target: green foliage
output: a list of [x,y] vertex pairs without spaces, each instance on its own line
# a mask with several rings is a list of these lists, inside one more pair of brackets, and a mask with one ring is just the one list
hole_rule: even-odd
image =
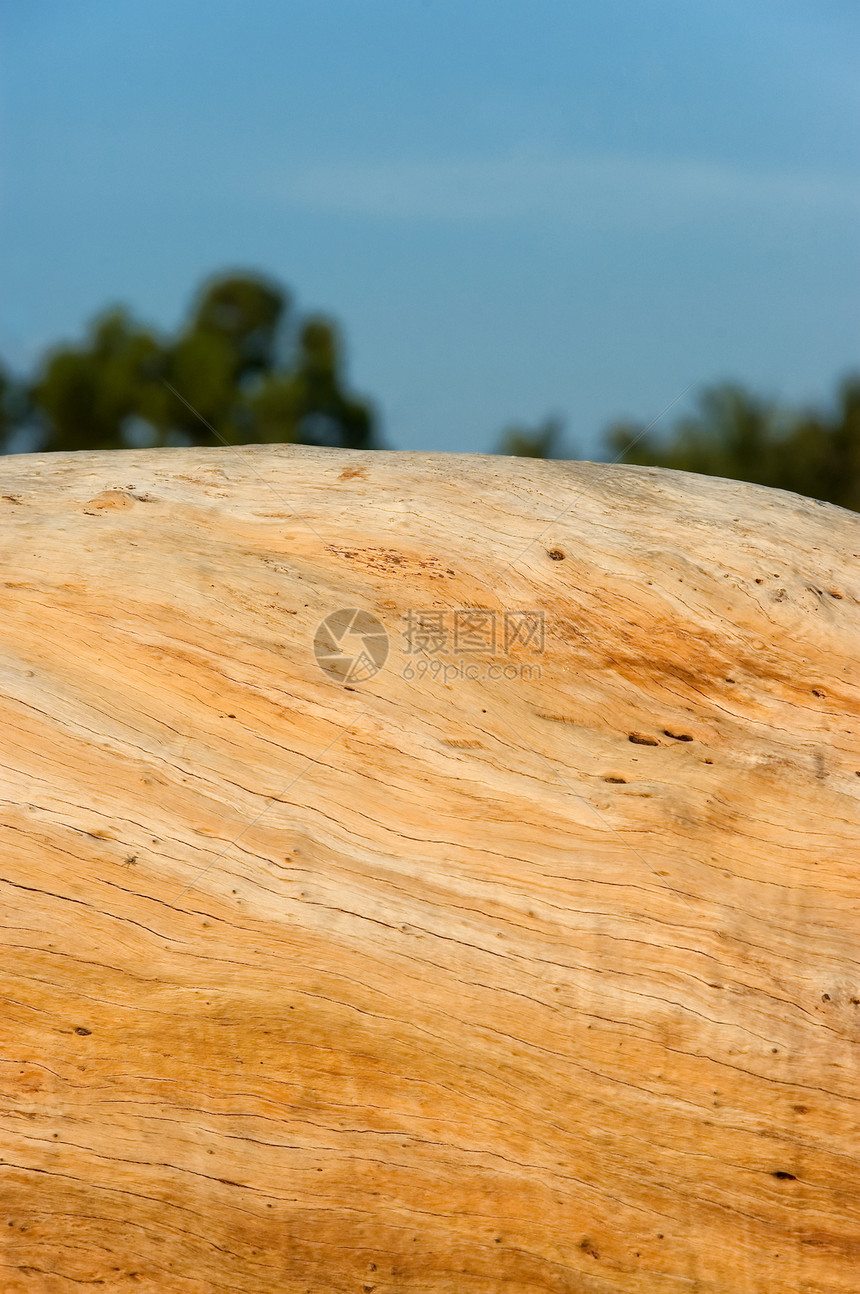
[[658,436],[633,424],[618,424],[607,433],[607,449],[616,461],[657,466],[741,480],[789,490],[860,511],[860,377],[850,377],[842,383],[832,412],[787,411],[757,398],[736,385],[725,384],[705,389],[699,397],[697,412],[678,421],[669,436]]
[[134,321],[124,309],[113,308],[94,320],[82,344],[57,348],[45,356],[33,380],[14,389],[10,377],[0,371],[0,452],[9,452],[28,439],[26,447],[50,451],[161,446],[291,442],[362,448],[376,447],[371,406],[345,392],[341,350],[336,326],[329,320],[316,317],[290,328],[288,297],[278,285],[259,275],[221,275],[202,287],[185,327],[174,337],[162,338]]
[[143,415],[144,408],[150,412],[159,403],[158,380],[163,366],[161,347],[152,335],[137,328],[123,310],[113,310],[99,317],[92,326],[84,346],[58,349],[48,356],[30,389],[30,404],[46,440],[43,448],[55,450],[99,449],[119,447],[122,443],[122,428],[127,419]]
[[556,418],[549,417],[533,429],[517,425],[506,430],[502,435],[498,452],[504,455],[529,457],[545,459],[559,457],[558,453],[562,431],[562,423]]
[[[353,448],[373,449],[373,427],[369,408],[364,402],[351,399],[343,392],[339,377],[342,363],[338,335],[330,321],[316,317],[305,322],[299,336],[299,362],[293,371],[261,385],[250,401],[261,441],[279,440],[278,429],[286,423],[296,427],[301,443],[318,444],[344,443]],[[334,439],[339,434],[340,442]]]
[[14,418],[11,405],[13,386],[13,380],[4,367],[0,366],[0,439],[4,440],[11,434],[14,424]]
[[[94,320],[81,344],[57,347],[44,357],[31,381],[17,380],[0,365],[0,454],[31,449],[68,451],[136,447],[290,442],[369,449],[378,447],[371,405],[345,390],[343,356],[337,328],[331,320],[316,316],[294,321],[289,297],[278,284],[259,274],[223,274],[203,285],[179,333],[166,338],[139,324],[122,308],[112,308]],[[802,493],[860,511],[860,375],[844,380],[831,411],[786,411],[732,383],[703,389],[695,412],[680,419],[667,435],[631,423],[617,424],[606,433],[607,455],[615,460],[750,481]],[[550,417],[535,427],[512,426],[501,436],[499,453],[540,458],[559,457],[563,425]]]

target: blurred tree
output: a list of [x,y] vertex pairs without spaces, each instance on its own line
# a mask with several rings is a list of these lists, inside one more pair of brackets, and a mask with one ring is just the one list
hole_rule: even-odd
[[[94,319],[82,343],[58,347],[47,353],[30,382],[16,380],[0,365],[0,454],[32,449],[69,450],[135,447],[288,442],[372,449],[378,446],[371,406],[345,390],[341,339],[332,320],[314,316],[292,324],[290,299],[281,286],[260,274],[221,274],[202,286],[184,326],[172,337],[161,337],[136,322],[123,308],[112,308]],[[787,412],[731,383],[703,389],[695,412],[680,419],[668,435],[657,435],[633,423],[617,424],[606,433],[607,450],[618,460],[741,479],[807,494],[860,511],[860,375],[843,380],[832,410]],[[562,423],[549,417],[535,427],[512,426],[501,436],[499,453],[551,459],[561,453]]]
[[13,380],[5,368],[0,364],[0,437],[4,442],[12,433],[15,422],[14,412],[12,403],[14,386]]
[[276,441],[283,438],[280,430],[287,425],[294,430],[292,438],[300,443],[321,445],[342,444],[354,448],[367,449],[375,447],[371,411],[366,403],[348,397],[343,391],[339,375],[342,363],[338,333],[332,322],[316,316],[305,322],[300,332],[298,361],[291,372],[269,374],[249,399],[252,415],[261,441]]
[[237,377],[253,371],[265,371],[274,367],[277,361],[276,347],[282,318],[289,307],[289,299],[284,290],[264,279],[257,277],[230,276],[217,278],[205,287],[199,298],[191,323],[191,333],[216,336],[228,342],[235,357],[238,368]]
[[559,419],[550,417],[536,427],[531,429],[517,425],[508,428],[502,435],[498,452],[504,455],[543,458],[554,458],[559,456],[560,442],[563,426]]
[[737,385],[727,384],[706,388],[699,396],[697,412],[680,419],[668,436],[658,436],[632,423],[617,424],[606,433],[608,453],[617,461],[663,467],[742,480],[793,491],[860,511],[860,376],[844,379],[831,413],[789,412],[755,397]]
[[161,338],[135,322],[123,308],[110,309],[94,321],[81,345],[58,347],[46,355],[23,397],[11,400],[12,382],[0,373],[0,453],[19,448],[23,436],[27,449],[70,450],[226,443],[291,442],[365,448],[375,448],[373,413],[369,405],[344,391],[342,354],[334,324],[322,319],[309,319],[299,329],[293,346],[285,323],[290,301],[280,286],[261,276],[235,274],[218,276],[202,287],[186,324],[174,338]]
[[607,443],[611,452],[622,461],[669,467],[692,472],[733,477],[764,483],[772,473],[772,447],[776,430],[774,410],[739,387],[727,384],[706,389],[700,396],[698,413],[680,419],[665,441],[651,431],[645,432],[635,424],[618,424],[607,432]]
[[143,417],[161,402],[156,388],[164,363],[163,350],[152,334],[137,328],[125,312],[115,308],[96,319],[83,346],[58,349],[49,354],[30,389],[30,410],[40,433],[40,448],[55,450],[101,449],[122,447],[124,422],[136,416]]
[[843,379],[838,390],[835,409],[831,415],[806,411],[797,418],[790,437],[780,445],[780,478],[786,488],[839,504],[844,507],[860,511],[860,375]]

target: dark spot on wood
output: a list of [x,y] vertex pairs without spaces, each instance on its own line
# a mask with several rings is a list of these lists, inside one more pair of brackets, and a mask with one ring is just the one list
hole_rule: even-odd
[[675,740],[686,742],[694,741],[691,735],[684,733],[677,733],[667,729],[662,730],[665,735]]
[[626,784],[626,780],[624,777],[614,776],[604,776],[603,780],[608,783],[617,784]]
[[548,555],[552,561],[556,561],[565,560],[565,555],[563,551],[557,548],[548,550]]
[[783,1180],[797,1180],[795,1175],[783,1170],[775,1170],[772,1174],[776,1179]]
[[657,746],[660,744],[657,739],[641,733],[633,732],[628,735],[628,739],[631,743],[650,746]]
[[599,1259],[600,1255],[596,1247],[589,1237],[584,1237],[580,1242],[579,1247],[584,1252],[595,1259]]
[[75,1028],[75,1033],[81,1036],[90,1036],[92,1031],[84,1027],[80,1026]]

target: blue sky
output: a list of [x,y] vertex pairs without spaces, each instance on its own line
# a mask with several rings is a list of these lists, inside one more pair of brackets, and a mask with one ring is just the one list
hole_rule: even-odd
[[291,289],[298,309],[330,311],[345,329],[352,386],[374,398],[392,448],[489,451],[505,425],[560,415],[574,456],[599,456],[603,429],[617,417],[651,420],[690,383],[695,385],[668,420],[705,384],[729,378],[786,401],[825,403],[840,375],[860,368],[860,6],[851,0],[424,0],[152,0],[135,5],[106,0],[2,0],[0,356],[22,369],[50,342],[77,336],[96,311],[118,300],[161,328],[177,325],[201,279],[222,268],[264,269]]

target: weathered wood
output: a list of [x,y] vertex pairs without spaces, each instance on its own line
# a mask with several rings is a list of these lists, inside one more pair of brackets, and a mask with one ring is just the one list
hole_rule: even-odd
[[[254,448],[13,457],[0,462],[3,571],[2,962],[0,1033],[0,1287],[9,1294],[82,1290],[414,1294],[855,1293],[860,1285],[860,516],[781,492],[651,469],[476,457]],[[373,612],[390,636],[385,667],[345,686],[314,659],[316,626],[340,607]],[[496,612],[496,649],[479,636],[420,656],[417,614],[471,608]],[[505,613],[542,612],[546,641],[504,646]]]

